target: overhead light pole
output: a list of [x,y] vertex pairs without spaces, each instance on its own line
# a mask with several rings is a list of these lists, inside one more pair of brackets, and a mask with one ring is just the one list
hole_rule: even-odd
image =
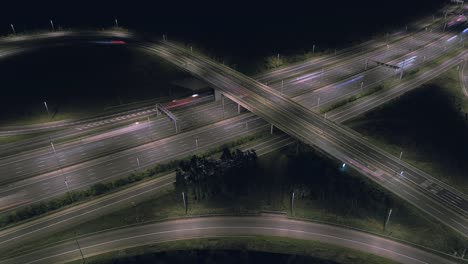
[[390,209],[384,226],[384,231],[385,231],[389,222],[391,216],[392,210],[393,209]]
[[10,24],[12,30],[15,35],[16,35],[16,32],[13,24]]
[[116,27],[120,26],[118,24],[118,20],[116,19],[114,20],[115,24],[115,28]]
[[47,112],[49,118],[50,118],[50,114],[47,103],[46,102],[45,100],[44,102],[43,102]]
[[293,214],[294,206],[294,202],[295,194],[293,190],[291,200],[291,214]]
[[52,31],[55,31],[54,25],[52,20],[50,20],[50,24],[51,24]]
[[185,194],[186,193],[182,192],[182,196],[185,212],[187,215],[187,207]]

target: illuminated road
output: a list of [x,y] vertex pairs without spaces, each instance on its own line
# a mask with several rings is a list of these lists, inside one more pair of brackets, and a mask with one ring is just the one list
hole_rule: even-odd
[[466,196],[452,188],[443,184],[421,171],[374,146],[351,131],[325,119],[267,86],[229,68],[212,61],[203,56],[199,56],[166,42],[152,45],[151,49],[162,57],[185,69],[196,76],[218,88],[228,97],[288,134],[314,147],[321,149],[336,159],[344,162],[358,171],[447,225],[464,236],[468,236],[468,200]]
[[[117,193],[119,198],[116,200],[113,194],[92,202],[90,206],[85,207],[81,206],[76,210],[72,208],[68,210],[58,212],[50,216],[44,217],[4,231],[0,233],[0,244],[0,248],[6,245],[12,246],[25,240],[37,239],[44,235],[50,234],[70,227],[87,220],[96,218],[103,214],[107,214],[119,209],[123,203],[128,203],[128,199],[137,202],[143,200],[147,195],[151,195],[157,192],[168,183],[174,182],[174,175],[140,184],[127,190]],[[257,140],[255,144],[243,149],[255,148],[259,156],[265,153],[280,149],[282,147],[296,142],[289,137],[275,133],[273,136]],[[406,85],[400,89],[408,89],[418,87],[418,83],[425,80],[426,76],[422,76],[409,82],[412,86]],[[441,71],[445,68],[456,64],[446,64],[451,62],[454,63],[459,59],[455,58],[446,62],[434,70]],[[350,109],[342,109],[342,113],[347,114],[343,117],[351,118],[355,115],[359,115],[359,111],[351,111],[352,115],[348,115]],[[268,124],[257,117],[251,120],[258,120],[265,128]],[[60,186],[64,186],[62,180],[58,177]],[[38,193],[47,193],[46,190],[38,190]],[[99,203],[100,199],[113,204],[107,203]],[[108,175],[104,169],[100,172],[104,175]],[[358,106],[357,110],[362,109]]]
[[[71,166],[63,170],[63,174],[56,171],[57,163],[51,149],[36,153],[35,158],[49,155],[42,163],[47,163],[54,171],[29,180],[29,175],[35,175],[41,160],[21,161],[31,166],[25,168],[35,174],[28,174],[24,171],[16,173],[23,168],[14,167],[15,173],[26,179],[12,185],[0,187],[0,210],[5,209],[2,204],[15,206],[33,201],[27,195],[35,194],[34,201],[65,192],[64,177],[75,189],[99,181],[117,178],[139,168],[135,157],[140,157],[142,168],[178,155],[188,155],[196,150],[194,139],[196,134],[192,131],[162,140],[171,134],[171,123],[165,117],[152,122],[161,122],[161,124],[151,123],[141,125],[137,130],[134,125],[84,139],[90,143],[109,140],[110,143],[99,151],[94,147],[88,149],[103,154],[90,155],[91,161],[72,153],[81,147],[81,142],[70,148],[70,164],[63,160],[63,166]],[[308,138],[310,134],[318,138],[309,142],[317,142],[318,146],[332,151],[332,154],[351,165],[391,190],[460,232],[467,229],[466,219],[453,216],[453,210],[466,214],[466,196],[447,186],[444,185],[425,174],[374,148],[353,134],[315,116],[294,104],[294,109],[289,109],[289,103],[281,94],[277,94],[243,76],[235,76],[235,81],[241,86],[252,86],[258,88],[254,95],[246,94],[245,97],[252,97],[252,102],[264,102],[261,110],[276,106],[272,102],[280,103],[275,115],[292,117],[299,129],[304,123],[307,126],[304,138]],[[272,86],[284,95],[295,97],[293,99],[310,109],[316,109],[321,97],[321,105],[337,101],[338,99],[359,92],[359,81],[365,77],[356,80],[358,72],[363,72],[365,64],[364,57],[354,56],[338,66],[331,66],[323,71],[320,69],[319,80],[316,79],[317,74],[309,72],[318,66],[311,65],[310,68],[273,75],[270,80]],[[451,48],[451,33],[422,32],[420,36],[407,40],[405,45],[395,49],[395,53],[376,51],[371,55],[384,61],[398,63],[414,56],[413,52],[408,53],[414,43],[415,47],[425,47],[416,53],[426,61]],[[266,122],[250,114],[243,114],[211,126],[212,134],[201,128],[196,132],[206,132],[205,136],[201,136],[199,149],[205,149],[237,137],[255,132],[255,129],[266,130],[269,128]],[[349,105],[350,108],[340,109],[330,112],[327,118],[341,122],[364,111],[366,111],[414,87],[428,78],[436,75],[459,62],[457,57],[446,61],[442,66],[425,74],[424,78],[415,79],[415,82],[405,83],[385,92],[383,98],[370,96],[368,100]],[[365,73],[375,72],[375,79],[366,76],[364,88],[373,86],[382,81],[382,76],[389,76],[388,68],[371,66]],[[195,111],[196,114],[219,111],[215,119],[197,119],[198,124],[209,123],[217,118],[222,119],[219,102],[202,106],[206,107],[203,111]],[[145,143],[144,136],[152,135],[152,126],[158,129],[154,133],[161,133],[161,140]],[[226,74],[219,83],[232,85],[231,74],[236,75],[236,73],[221,71],[216,74]],[[236,116],[237,106],[227,101],[225,115]],[[210,63],[202,60],[186,66],[203,68]],[[280,86],[280,80],[286,76],[294,76]],[[336,63],[333,59],[324,62],[324,66]],[[117,142],[128,142],[128,145],[119,148]],[[41,182],[41,185],[28,185],[28,190],[23,187],[34,182]],[[125,135],[112,143],[109,139],[115,139],[115,136]],[[405,169],[401,177],[395,177],[401,169]],[[226,134],[225,129],[236,128]],[[447,41],[449,46],[439,44]],[[68,154],[59,157],[68,159]],[[187,125],[187,129],[198,125]],[[105,167],[94,172],[94,168]],[[105,152],[116,153],[108,156]],[[174,52],[181,56],[180,50]],[[416,64],[422,61],[411,61]],[[165,148],[164,144],[172,144]],[[236,100],[236,95],[230,97]],[[440,206],[445,203],[449,206]],[[214,65],[215,70],[219,65]]]
[[[346,62],[346,67],[360,65],[364,66],[367,60],[387,60],[387,58],[395,58],[404,54],[409,50],[421,47],[441,36],[441,31],[442,23],[431,24],[420,20],[418,23],[408,29],[419,33],[411,35],[406,31],[399,31],[390,35],[385,42],[381,39],[373,40],[364,43],[341,51],[336,56],[327,56],[309,60],[293,65],[287,67],[287,68],[274,71],[258,76],[258,80],[264,82],[276,82],[280,80],[286,80],[296,76],[303,76],[313,70],[326,68],[321,74],[323,83],[317,82],[313,83],[313,78],[306,76],[299,81],[292,80],[290,83],[285,83],[285,90],[293,88],[301,92],[301,88],[307,87],[308,85],[321,86],[326,83],[332,83],[356,71],[352,68],[349,70],[345,68],[343,63],[332,68],[329,67],[339,62]],[[32,50],[61,41],[69,41],[108,37],[128,39],[137,41],[138,37],[131,33],[115,31],[62,31],[58,32],[45,33],[27,36],[12,37],[0,40],[0,54],[6,55],[10,53],[15,54],[28,50]],[[7,135],[31,133],[35,133],[59,129],[82,124],[96,122],[103,119],[102,117],[97,120],[67,120],[54,122],[47,124],[43,124],[14,127],[4,127],[0,126],[0,135]],[[423,30],[429,26],[431,30]],[[384,47],[390,47],[388,51]],[[372,61],[369,67],[372,67]],[[389,42],[389,46],[385,45]]]
[[[253,216],[251,217],[207,217],[167,221],[119,229],[85,237],[79,238],[79,242],[84,256],[87,257],[126,248],[171,241],[199,238],[245,236],[268,236],[315,241],[366,252],[393,260],[400,263],[426,263],[435,264],[458,263],[455,259],[446,259],[434,254],[400,243],[367,233],[356,231],[334,226],[310,222],[306,222],[277,217]],[[81,259],[80,253],[74,240],[66,242],[8,260],[0,261],[1,264],[60,263]]]
[[[11,176],[1,180],[8,182],[17,181],[13,184],[3,187],[0,191],[2,195],[0,202],[0,210],[11,209],[21,205],[65,192],[63,180],[67,177],[67,181],[73,189],[89,185],[96,182],[117,177],[134,170],[138,157],[142,164],[148,164],[163,161],[138,147],[119,154],[119,151],[137,146],[153,140],[171,135],[173,128],[170,122],[166,119],[161,119],[146,129],[147,124],[142,124],[140,128],[134,127],[111,131],[95,137],[86,139],[82,142],[77,142],[63,146],[57,145],[57,158],[52,152],[51,148],[26,154],[26,156],[16,157],[11,157],[11,163],[5,158],[0,165],[0,172],[4,167],[3,174]],[[195,117],[181,115],[182,119],[190,123],[194,120],[197,125],[182,125],[187,128],[194,127],[222,119],[221,108],[218,101],[217,107],[209,104],[204,110],[190,109],[195,113]],[[166,147],[170,153],[165,154],[171,157],[181,157],[180,155],[187,153],[187,146],[193,147],[195,139],[186,138],[178,142],[181,147]],[[340,99],[345,88],[342,84],[340,90],[334,89],[341,83],[337,83],[326,86],[316,91],[331,95],[336,101]],[[441,48],[430,38],[426,39],[425,35],[429,34],[424,30],[422,34],[424,40],[418,41],[414,39],[405,41],[398,50],[405,50],[408,41],[416,45],[425,45],[428,41],[436,50]],[[333,72],[343,67],[345,72],[352,72],[353,69],[345,69],[354,63],[350,62],[345,62],[343,66],[337,66],[330,70],[331,75],[327,69],[323,74],[325,80],[340,80],[340,75],[333,77]],[[314,105],[315,100],[309,98],[303,94],[294,98],[304,104]],[[308,83],[300,82],[302,86],[297,86],[293,81],[283,86],[291,91],[297,87],[307,87]],[[230,116],[235,115],[236,107],[227,103],[225,115]],[[62,168],[76,164],[80,165],[64,169],[63,174],[57,171],[59,162]],[[225,136],[221,133],[216,136],[216,142],[221,142],[219,138],[232,138],[230,134]],[[209,137],[204,139],[202,134],[200,138],[201,145],[210,141]],[[38,174],[38,177],[18,182],[19,179],[24,179]],[[375,56],[382,56],[388,53],[385,49]],[[78,163],[97,158],[96,162]],[[107,159],[103,157],[112,153],[117,153]],[[327,102],[326,94],[323,98],[321,102]],[[354,86],[350,86],[351,90],[359,90]],[[124,162],[120,162],[124,157],[128,159]],[[38,198],[31,195],[37,196],[38,193],[42,194]],[[436,40],[441,37],[435,35]],[[416,49],[412,45],[409,49]],[[329,90],[335,90],[332,94]],[[260,119],[255,122],[262,122]],[[156,141],[154,145],[160,143]],[[105,164],[104,160],[109,160]],[[211,116],[215,118],[206,118]]]
[[[73,226],[98,217],[104,215],[109,214],[127,206],[131,203],[137,203],[145,200],[164,189],[172,189],[175,178],[175,172],[171,174],[140,183],[129,188],[110,194],[104,196],[68,209],[59,211],[49,215],[6,229],[0,231],[0,249],[5,252],[27,241],[39,239],[44,236],[68,229]],[[259,157],[294,143],[295,141],[286,135],[273,135],[273,136],[257,140],[244,146],[242,149],[245,150],[253,148]]]

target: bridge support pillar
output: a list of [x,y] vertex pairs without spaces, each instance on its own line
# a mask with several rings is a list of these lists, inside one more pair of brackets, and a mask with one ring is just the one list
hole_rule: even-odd
[[270,134],[273,134],[274,130],[274,125],[272,124],[271,123]]
[[221,95],[222,107],[223,120],[225,117],[225,99],[224,95]]
[[237,106],[237,112],[239,115],[241,111],[241,107],[239,103]]
[[177,121],[174,120],[175,130],[176,133],[180,132],[179,131],[178,125]]
[[221,100],[222,96],[222,92],[216,89],[214,89],[215,101],[217,101]]

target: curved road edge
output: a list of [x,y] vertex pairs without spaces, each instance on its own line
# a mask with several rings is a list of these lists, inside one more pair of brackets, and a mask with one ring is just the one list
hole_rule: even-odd
[[[243,236],[269,236],[319,242],[366,252],[402,263],[432,263],[437,264],[458,263],[462,260],[454,258],[450,259],[442,257],[402,243],[367,233],[335,226],[271,216],[218,216],[216,217],[205,217],[171,220],[113,230],[79,238],[79,243],[84,256],[89,257],[128,248],[172,241],[199,238]],[[72,240],[0,262],[0,264],[20,263],[24,264],[35,263],[62,263],[80,259],[81,257],[76,241]]]

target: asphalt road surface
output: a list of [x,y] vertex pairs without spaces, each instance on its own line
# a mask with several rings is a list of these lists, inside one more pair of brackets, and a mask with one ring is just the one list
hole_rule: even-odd
[[[0,191],[3,196],[0,201],[0,210],[12,209],[25,204],[65,192],[64,180],[66,179],[72,189],[92,184],[100,180],[107,180],[121,176],[123,172],[127,173],[133,169],[121,170],[119,166],[115,167],[115,163],[128,165],[128,162],[121,163],[111,157],[107,165],[108,169],[105,173],[99,168],[99,178],[95,176],[97,171],[87,163],[80,166],[66,167],[101,157],[137,146],[149,141],[170,135],[173,130],[170,122],[166,119],[160,119],[154,126],[159,131],[153,132],[150,124],[145,124],[149,128],[134,126],[130,128],[126,127],[117,131],[111,131],[92,138],[86,139],[84,143],[80,141],[70,146],[56,146],[57,156],[53,153],[51,148],[19,156],[4,159],[0,165],[0,171],[9,176],[2,180],[8,182],[17,182],[3,187]],[[203,110],[192,109],[196,116],[192,118],[180,115],[181,119],[190,122],[196,121],[198,125],[207,124],[217,119],[208,117],[215,115],[219,121],[221,113],[216,114],[216,110],[220,111],[219,102],[218,106],[208,105]],[[126,155],[130,161],[143,163],[147,154],[139,152],[135,149],[132,159],[129,149]],[[236,106],[228,103],[224,112],[226,116],[232,116],[232,113],[236,113]],[[87,168],[87,172],[82,175],[76,174],[67,174],[67,170],[76,172],[78,168]],[[332,84],[318,91],[338,90]],[[314,100],[304,100],[303,96],[297,96],[295,99],[314,104]],[[339,95],[343,89],[338,92],[334,92],[336,100],[340,99]],[[148,162],[154,162],[159,160],[150,158]],[[102,166],[102,162],[95,162],[96,166]],[[427,30],[423,30],[423,35],[427,34]],[[354,64],[346,62],[344,66]],[[160,120],[167,121],[162,125]],[[201,143],[207,141],[200,138]],[[59,166],[65,170],[57,170]],[[186,126],[182,123],[184,127],[190,128],[190,125]],[[40,197],[37,197],[37,193],[41,193]],[[418,41],[411,40],[414,44]],[[184,145],[192,145],[185,142]],[[306,83],[301,83],[306,87]],[[285,87],[290,86],[286,83]],[[20,179],[28,179],[23,181]]]
[[347,129],[325,119],[297,103],[285,97],[273,89],[229,68],[167,42],[151,45],[153,51],[169,61],[217,87],[228,97],[288,134],[310,145],[320,149],[355,169],[447,225],[464,236],[468,236],[468,200],[466,196],[452,188],[434,180],[425,173],[381,150]]
[[[8,250],[23,244],[27,241],[36,240],[42,237],[65,230],[82,223],[116,211],[122,208],[128,207],[132,203],[138,204],[139,202],[147,200],[165,189],[172,189],[175,181],[175,172],[170,174],[146,181],[114,193],[105,195],[90,201],[38,218],[10,228],[6,229],[0,231],[0,252],[8,252]],[[295,141],[288,136],[279,134],[266,138],[257,140],[242,147],[243,150],[251,149],[255,149],[258,156],[262,156],[294,143]]]
[[[447,259],[426,251],[371,234],[329,225],[300,221],[277,217],[256,216],[258,217],[205,217],[189,219],[167,221],[119,229],[85,237],[79,238],[78,242],[85,257],[96,255],[121,249],[170,241],[200,238],[247,236],[268,236],[315,241],[366,252],[393,260],[400,263],[430,263],[434,264],[459,263],[454,259]],[[81,256],[76,241],[71,240],[14,258],[0,261],[1,264],[62,263],[74,260],[79,260]]]

